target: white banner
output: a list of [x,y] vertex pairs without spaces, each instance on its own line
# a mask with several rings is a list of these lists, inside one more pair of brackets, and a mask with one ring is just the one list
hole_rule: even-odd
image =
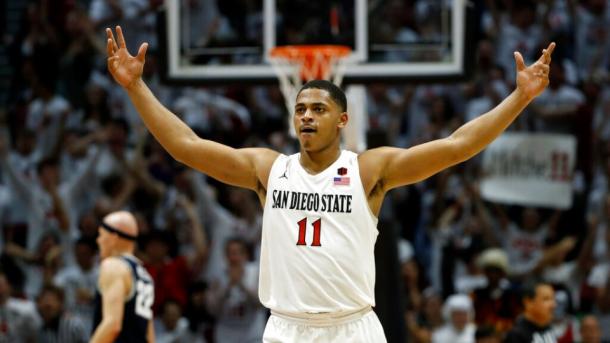
[[485,150],[483,156],[483,179],[481,185],[481,193],[483,198],[490,201],[508,204],[566,209],[572,205],[572,177],[574,169],[576,156],[576,140],[572,135],[552,134],[504,133]]

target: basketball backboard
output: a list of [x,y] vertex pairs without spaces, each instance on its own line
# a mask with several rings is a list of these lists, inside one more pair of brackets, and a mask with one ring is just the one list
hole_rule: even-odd
[[327,1],[291,0],[167,0],[162,28],[164,37],[160,42],[165,59],[166,75],[169,81],[206,84],[251,82],[256,83],[278,82],[268,58],[270,50],[277,46],[295,44],[337,44],[349,46],[352,50],[345,72],[344,83],[358,83],[421,80],[457,80],[463,78],[467,73],[472,48],[467,45],[469,33],[467,0],[333,0]]

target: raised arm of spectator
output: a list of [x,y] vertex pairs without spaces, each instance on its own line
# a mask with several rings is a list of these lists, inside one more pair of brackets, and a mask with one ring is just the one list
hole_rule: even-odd
[[231,227],[236,221],[235,216],[218,202],[214,195],[214,191],[208,184],[205,176],[200,173],[195,173],[191,175],[191,181],[194,190],[196,203],[199,213],[201,213],[206,222],[207,223],[211,223],[207,226],[211,229],[208,231],[213,238],[215,228]]
[[7,137],[0,137],[0,166],[5,173],[7,183],[11,189],[15,191],[16,195],[24,201],[24,203],[28,204],[30,211],[30,215],[35,215],[44,218],[45,214],[44,210],[39,206],[35,206],[34,202],[34,198],[36,190],[33,188],[32,183],[27,181],[23,175],[17,172],[8,160],[8,146]]
[[141,187],[151,194],[155,195],[162,199],[167,187],[161,182],[150,175],[145,158],[143,155],[143,151],[147,136],[146,131],[141,131],[139,134],[138,141],[134,150],[134,158],[129,162],[125,161],[124,155],[120,161],[133,177],[134,181]]
[[211,107],[215,108],[221,111],[227,111],[234,114],[241,122],[245,127],[250,127],[251,123],[251,117],[250,113],[246,107],[235,101],[226,97],[215,94],[209,94],[207,97]]
[[84,192],[88,191],[87,184],[91,184],[95,177],[95,168],[99,159],[101,155],[101,149],[95,146],[94,145],[89,152],[84,163],[84,167],[70,179],[66,185],[66,192],[68,196],[72,199],[77,199],[79,195],[84,194]]
[[48,141],[48,145],[45,145],[42,151],[42,156],[58,156],[61,154],[63,147],[62,137],[64,137],[67,119],[71,111],[71,107],[67,107],[61,114],[59,119],[55,122],[46,130],[44,131],[42,136],[44,137],[46,144]]
[[542,273],[545,268],[551,265],[553,265],[564,261],[567,254],[575,247],[576,243],[576,238],[568,236],[563,238],[558,242],[544,249],[543,254],[535,266],[530,273],[533,274],[537,274]]
[[11,242],[7,242],[3,248],[3,253],[10,257],[22,260],[28,263],[34,263],[39,261],[39,257],[36,253],[32,252],[25,248],[15,243]]
[[69,231],[70,227],[70,221],[68,213],[66,207],[62,198],[56,185],[49,185],[45,188],[50,196],[52,200],[52,208],[51,210],[55,218],[57,218],[58,224],[61,231],[65,232]]
[[81,21],[84,32],[83,33],[88,43],[95,49],[98,54],[103,55],[105,52],[105,47],[102,40],[101,40],[96,31],[95,24],[93,20],[87,13],[83,11],[82,14],[79,10],[78,16]]
[[[8,182],[20,198],[27,204],[31,215],[35,215],[41,218],[45,218],[47,213],[34,201],[36,189],[32,187],[32,183],[27,181],[24,176],[14,170],[12,164],[8,162],[8,148],[6,140],[0,137],[0,166],[6,173]],[[63,201],[59,195],[58,191],[55,185],[43,185],[45,189],[50,195],[52,202],[52,211],[58,221],[59,227],[62,231],[68,231],[70,223],[68,215]]]
[[117,38],[116,42],[111,30],[107,29],[108,41],[107,39],[108,68],[113,77],[127,92],[132,102],[149,130],[164,148],[177,160],[212,177],[225,183],[254,190],[262,195],[266,189],[267,181],[271,166],[278,153],[268,149],[257,148],[237,149],[215,142],[199,138],[187,125],[160,103],[141,78],[148,44],[142,44],[136,56],[131,56],[127,50],[125,41],[121,28],[116,26]]
[[499,226],[501,230],[507,230],[511,220],[510,219],[507,213],[506,214],[505,206],[497,203],[493,203],[493,207],[494,213],[497,217]]
[[219,205],[212,195],[212,191],[209,186],[206,179],[205,175],[200,173],[190,174],[190,179],[193,191],[194,191],[195,202],[197,207],[200,212],[207,222],[213,222],[217,220],[218,213],[217,213]]
[[446,209],[440,216],[436,223],[435,227],[441,231],[446,231],[443,229],[450,229],[451,224],[454,222],[459,212],[459,206],[460,206],[458,202],[455,202],[448,207]]
[[[446,208],[445,198],[447,193],[447,187],[449,179],[452,174],[452,170],[446,170],[439,173],[436,177],[435,187],[434,192],[434,200],[431,206],[431,212],[432,218],[441,218],[445,212]],[[438,221],[430,223],[434,225],[438,225]]]
[[88,150],[91,145],[101,143],[106,141],[108,132],[107,128],[103,128],[94,131],[83,136],[78,138],[65,147],[66,151],[71,154],[75,155],[82,154],[86,154]]
[[561,210],[557,209],[552,213],[547,221],[548,233],[548,237],[551,238],[557,238],[558,232],[557,232],[560,220],[563,213]]
[[494,222],[488,208],[482,199],[480,193],[478,186],[470,182],[466,182],[466,189],[471,197],[474,208],[474,214],[479,218],[484,240],[489,246],[501,247],[502,235],[498,230],[494,230]]
[[207,255],[208,247],[204,228],[196,211],[195,205],[185,196],[180,195],[177,200],[179,205],[183,208],[188,218],[191,230],[191,237],[193,245],[195,248],[195,253],[190,259],[190,268],[194,275],[197,275],[202,269],[205,264]]
[[136,188],[136,183],[131,175],[127,174],[125,176],[121,186],[121,190],[112,198],[106,203],[102,203],[103,208],[101,208],[102,212],[108,213],[122,209],[127,204]]
[[593,256],[593,248],[597,234],[598,221],[597,217],[594,217],[589,220],[588,224],[587,233],[577,258],[577,271],[583,275],[587,275],[592,267],[594,261]]

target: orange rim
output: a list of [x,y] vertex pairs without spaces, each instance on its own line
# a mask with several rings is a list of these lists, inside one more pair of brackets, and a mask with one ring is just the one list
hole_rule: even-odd
[[310,58],[318,54],[320,54],[326,57],[334,57],[338,58],[348,56],[352,50],[349,46],[335,45],[287,45],[285,46],[279,46],[271,49],[270,55],[273,57],[278,57],[288,59],[293,59]]
[[279,60],[283,60],[289,64],[295,65],[300,68],[300,79],[308,81],[314,79],[330,79],[333,67],[337,62],[346,57],[351,53],[351,48],[347,46],[335,45],[290,45],[286,46],[281,46],[274,48],[270,51],[270,56],[274,59]]

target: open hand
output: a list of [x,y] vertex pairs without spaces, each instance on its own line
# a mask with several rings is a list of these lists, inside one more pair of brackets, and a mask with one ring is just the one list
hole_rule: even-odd
[[127,50],[125,40],[120,26],[116,26],[116,30],[118,43],[115,41],[113,33],[111,29],[107,27],[106,31],[108,39],[107,40],[108,68],[117,83],[118,83],[125,88],[131,87],[135,82],[141,78],[145,61],[145,56],[148,45],[148,43],[143,43],[139,48],[137,56],[131,56]]
[[548,77],[550,69],[551,55],[555,47],[555,43],[551,42],[547,48],[543,50],[542,54],[538,60],[531,65],[526,67],[523,57],[519,52],[515,52],[515,56],[517,75],[516,84],[517,82],[517,89],[521,90],[527,97],[531,99],[539,95],[546,87],[549,83]]

